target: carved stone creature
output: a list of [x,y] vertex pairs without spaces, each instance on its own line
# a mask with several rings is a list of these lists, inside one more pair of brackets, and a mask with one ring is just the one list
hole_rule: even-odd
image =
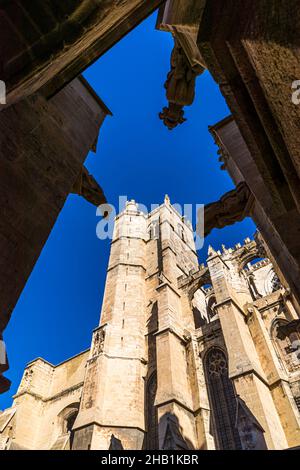
[[246,217],[249,216],[254,202],[254,197],[246,183],[242,182],[235,189],[224,194],[220,199],[221,200],[206,205],[204,211],[204,235],[206,236],[215,228],[222,228],[228,225],[232,225],[236,222],[241,221]]
[[[174,47],[171,56],[171,69],[167,76],[167,79],[164,85],[166,89],[166,96],[169,102],[169,106],[163,108],[163,111],[159,115],[160,118],[168,128],[170,130],[181,124],[185,121],[183,107],[192,104],[195,96],[195,82],[198,75],[204,71],[204,67],[195,58],[192,66],[182,44],[182,41],[191,42],[184,35],[180,35],[180,40],[174,35]],[[199,53],[198,49],[195,53]]]
[[[93,176],[89,174],[88,170],[82,165],[82,169],[71,191],[73,194],[77,194],[85,198],[89,202],[97,207],[101,205],[107,203],[106,198],[102,189]],[[105,217],[108,215],[108,211],[103,214]]]

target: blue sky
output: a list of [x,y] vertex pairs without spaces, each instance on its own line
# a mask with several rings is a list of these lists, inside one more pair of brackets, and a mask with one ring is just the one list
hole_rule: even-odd
[[[187,204],[200,204],[214,201],[234,186],[226,172],[220,170],[216,148],[207,126],[214,124],[229,114],[226,104],[211,76],[206,72],[197,80],[195,104],[185,110],[186,122],[170,132],[158,118],[158,113],[166,104],[165,91],[163,85],[170,66],[169,61],[173,43],[170,34],[155,30],[155,13],[116,45],[87,70],[84,75],[113,113],[113,117],[108,117],[100,131],[97,153],[89,155],[86,162],[87,167],[104,189],[109,202],[117,206],[119,195],[126,195],[129,199],[133,198],[149,207],[153,203],[162,203],[165,193],[169,194],[172,203]],[[0,396],[0,410],[10,405],[18,386],[26,363],[37,357],[42,357],[55,364],[89,347],[92,330],[98,325],[109,253],[109,241],[96,239],[97,210],[82,198],[70,194],[20,298],[4,336],[9,354],[10,369],[6,374],[12,381],[11,391]],[[255,226],[249,218],[241,223],[211,233],[199,254],[200,262],[205,261],[209,242],[218,250],[222,243],[229,247],[249,236],[253,236]]]

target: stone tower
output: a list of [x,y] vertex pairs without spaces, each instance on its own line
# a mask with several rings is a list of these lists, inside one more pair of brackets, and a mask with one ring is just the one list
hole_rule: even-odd
[[191,225],[174,208],[167,197],[162,205],[146,216],[134,201],[128,202],[124,211],[116,219],[99,328],[94,330],[90,349],[55,367],[40,358],[28,364],[12,407],[0,413],[0,444],[3,448],[90,449],[282,449],[300,445],[300,342],[298,306],[281,276],[280,281],[264,251],[263,243],[246,239],[244,244],[216,251],[210,247],[206,265],[199,266]]

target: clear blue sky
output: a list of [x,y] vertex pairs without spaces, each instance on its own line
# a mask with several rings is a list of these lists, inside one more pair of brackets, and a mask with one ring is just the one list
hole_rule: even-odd
[[[109,203],[117,204],[119,195],[126,195],[148,206],[152,203],[162,203],[165,193],[169,194],[172,203],[191,203],[196,204],[212,202],[234,187],[226,172],[220,170],[216,148],[207,126],[214,124],[229,114],[224,100],[208,72],[198,78],[194,105],[186,109],[187,121],[170,133],[158,118],[158,113],[166,103],[165,92],[163,85],[170,66],[169,61],[173,43],[170,34],[155,30],[155,13],[110,50],[85,72],[85,76],[113,113],[113,117],[108,117],[100,131],[97,153],[88,155],[86,164],[89,170],[103,187]],[[0,410],[11,405],[12,395],[16,392],[26,363],[37,357],[42,357],[55,364],[89,347],[92,329],[98,325],[109,252],[109,242],[97,239],[95,230],[98,220],[94,207],[80,197],[71,195],[67,200],[50,236],[20,298],[4,337],[8,349],[10,369],[6,374],[12,381],[11,390],[0,397]],[[228,248],[248,236],[253,237],[255,226],[249,218],[243,222],[211,233],[199,255],[201,261],[205,260],[209,242],[218,250],[223,242]]]

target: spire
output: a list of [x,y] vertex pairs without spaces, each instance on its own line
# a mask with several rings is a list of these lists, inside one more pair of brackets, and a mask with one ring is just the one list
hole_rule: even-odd
[[170,199],[168,195],[169,194],[165,194],[165,196],[164,200],[165,204],[170,204]]

